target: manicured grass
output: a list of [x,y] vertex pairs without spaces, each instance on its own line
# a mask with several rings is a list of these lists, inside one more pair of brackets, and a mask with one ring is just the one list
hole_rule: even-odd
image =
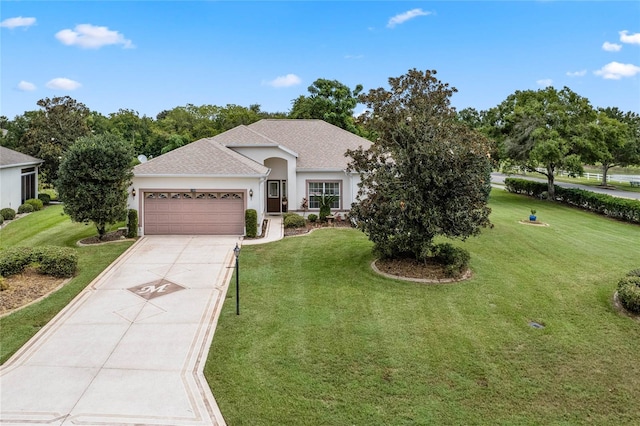
[[67,285],[40,302],[0,319],[0,363],[3,363],[25,343],[43,326],[51,319],[112,262],[130,246],[130,242],[84,247],[76,247],[76,241],[97,234],[95,226],[71,222],[70,218],[62,213],[62,206],[56,205],[14,221],[0,231],[0,249],[15,246],[29,246],[52,245],[72,247],[77,249],[79,258],[78,273]]
[[[320,230],[308,236],[293,238],[262,246],[244,246],[240,255],[241,316],[235,316],[235,292],[232,284],[216,330],[205,373],[226,421],[234,425],[289,425],[312,424],[334,425],[407,424],[637,424],[640,417],[640,323],[616,313],[610,301],[618,278],[629,270],[640,266],[640,227],[622,223],[572,209],[495,190],[491,198],[493,229],[486,229],[481,236],[462,243],[472,254],[473,279],[459,284],[431,286],[381,278],[370,270],[371,246],[366,237],[356,230]],[[530,208],[536,208],[539,219],[551,227],[536,227],[517,223],[528,216]],[[543,330],[530,327],[530,320],[546,325]]]

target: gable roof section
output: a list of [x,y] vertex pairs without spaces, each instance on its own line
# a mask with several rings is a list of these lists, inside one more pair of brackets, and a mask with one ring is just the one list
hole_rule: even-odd
[[28,155],[12,150],[8,148],[0,146],[0,168],[4,168],[26,166],[32,166],[41,164],[44,161]]
[[244,125],[240,125],[223,133],[214,136],[213,139],[227,147],[233,148],[246,147],[276,147],[283,150],[296,157],[298,157],[297,153],[288,148],[283,146],[276,141],[271,139],[265,135],[259,133]]
[[321,120],[309,119],[264,119],[246,127],[270,140],[275,141],[280,145],[298,153],[297,170],[319,170],[323,169],[342,170],[346,168],[350,159],[344,156],[345,152],[349,149],[355,149],[361,146],[366,149],[370,147],[372,143],[366,139]]
[[150,160],[134,167],[134,176],[220,176],[265,176],[270,172],[268,168],[252,160],[225,147],[211,138],[203,138]]

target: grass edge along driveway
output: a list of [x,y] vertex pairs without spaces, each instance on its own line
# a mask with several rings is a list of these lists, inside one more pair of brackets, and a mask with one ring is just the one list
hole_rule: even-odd
[[79,259],[77,274],[69,283],[43,300],[0,319],[0,364],[4,362],[32,337],[119,256],[133,244],[129,241],[110,244],[79,247],[75,243],[84,238],[98,234],[93,224],[73,223],[68,216],[63,214],[61,205],[52,205],[38,212],[33,213],[12,222],[0,230],[0,249],[15,246],[30,246],[51,245],[71,247],[77,250]]
[[[306,237],[288,238],[272,244],[243,247],[240,257],[241,315],[235,316],[234,289],[230,287],[217,327],[204,373],[228,424],[246,425],[491,424],[637,424],[640,419],[640,323],[615,312],[610,301],[618,278],[629,270],[640,266],[640,228],[566,207],[494,190],[491,199],[493,229],[485,229],[481,236],[462,243],[472,254],[473,279],[459,284],[430,286],[392,280],[377,276],[370,270],[371,246],[366,237],[356,230],[319,230]],[[545,228],[519,224],[535,208],[541,221],[551,224]],[[544,330],[530,327],[531,320],[545,325]]]

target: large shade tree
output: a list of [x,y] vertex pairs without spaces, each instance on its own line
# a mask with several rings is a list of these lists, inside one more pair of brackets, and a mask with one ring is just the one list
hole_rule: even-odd
[[127,199],[127,190],[132,178],[133,150],[130,143],[113,134],[104,134],[84,137],[79,138],[69,149],[64,156],[60,164],[59,175],[56,185],[60,199],[64,204],[64,211],[76,222],[90,221],[94,222],[101,240],[106,232],[107,225],[123,220],[126,215]]
[[406,75],[389,79],[390,89],[377,88],[359,98],[369,108],[362,121],[379,137],[368,150],[360,149],[347,152],[353,158],[349,168],[362,174],[358,202],[352,206],[351,214],[374,244],[374,250],[382,257],[426,259],[432,252],[434,238],[441,236],[464,239],[479,233],[482,227],[488,225],[490,210],[487,205],[490,188],[490,143],[483,135],[458,121],[455,111],[450,105],[450,99],[456,89],[438,80],[435,71],[419,71],[413,68]]
[[362,85],[357,85],[353,90],[344,84],[336,80],[331,80],[319,78],[312,85],[308,87],[309,95],[307,96],[301,95],[293,101],[292,109],[289,114],[291,118],[300,119],[320,119],[346,130],[356,134],[361,134],[354,120],[354,110],[358,102],[358,96],[363,89]]
[[543,174],[548,180],[548,199],[555,199],[554,181],[556,172],[564,169],[575,176],[583,173],[583,161],[593,152],[593,148],[584,136],[585,125],[595,119],[595,111],[586,98],[582,97],[566,87],[560,90],[550,87],[539,90],[516,91],[498,106],[499,115],[495,119],[498,133],[503,135],[506,156],[523,170]]
[[63,97],[45,98],[36,103],[42,108],[30,117],[28,130],[22,136],[16,149],[45,161],[40,169],[46,181],[50,183],[56,180],[61,157],[79,137],[91,134],[88,122],[90,111],[85,105],[68,96]]
[[592,163],[596,162],[600,165],[602,172],[602,186],[608,186],[608,174],[610,169],[617,166],[627,166],[640,164],[640,116],[632,112],[625,113],[615,108],[599,108],[596,120],[588,124],[585,137],[590,141],[593,148]]

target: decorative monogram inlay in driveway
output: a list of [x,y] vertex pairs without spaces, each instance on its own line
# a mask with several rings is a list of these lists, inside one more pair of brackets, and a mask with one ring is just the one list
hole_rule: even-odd
[[186,288],[165,279],[161,279],[155,281],[129,288],[128,290],[139,296],[148,300],[173,293],[184,289]]

